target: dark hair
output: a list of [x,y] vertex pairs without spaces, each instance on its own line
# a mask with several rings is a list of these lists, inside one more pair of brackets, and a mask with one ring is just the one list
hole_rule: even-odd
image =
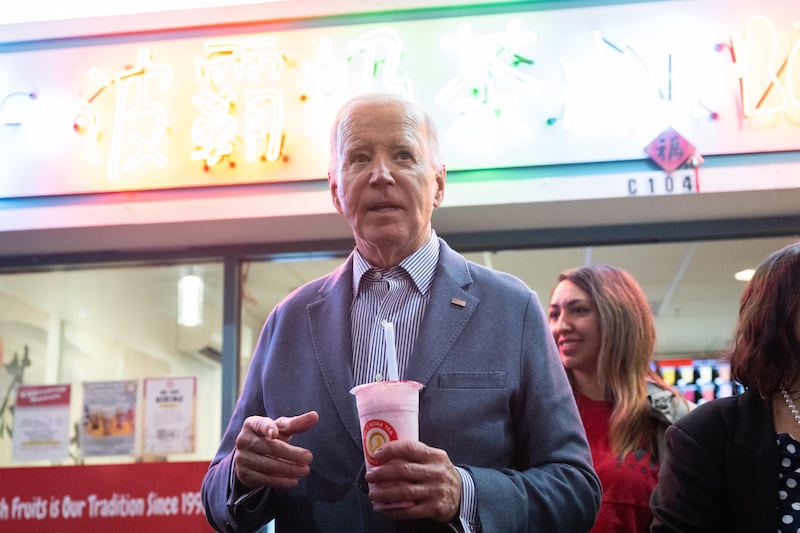
[[747,388],[755,390],[763,399],[775,393],[783,387],[790,391],[800,379],[800,342],[796,328],[796,322],[800,308],[800,240],[770,254],[759,266],[742,294],[738,319],[730,355],[732,377]]

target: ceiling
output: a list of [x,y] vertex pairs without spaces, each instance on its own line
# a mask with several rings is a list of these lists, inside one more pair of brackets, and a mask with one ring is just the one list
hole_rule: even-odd
[[557,272],[585,264],[611,264],[628,270],[640,284],[647,296],[655,315],[658,332],[657,352],[660,358],[677,358],[712,355],[726,348],[735,323],[740,297],[745,284],[734,279],[734,273],[745,268],[755,268],[762,257],[794,240],[790,238],[770,238],[765,239],[669,243],[543,250],[511,251],[485,255],[484,259],[498,269],[514,272],[538,292],[546,306]]

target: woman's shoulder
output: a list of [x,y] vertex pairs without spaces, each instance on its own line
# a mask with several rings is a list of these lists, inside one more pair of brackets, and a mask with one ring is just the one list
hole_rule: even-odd
[[683,417],[696,407],[695,403],[690,402],[678,394],[673,390],[662,386],[648,379],[647,386],[648,399],[652,410],[657,417],[670,424]]
[[739,427],[772,426],[770,404],[750,390],[742,394],[712,400],[699,405],[675,424],[690,432],[720,431],[733,432]]

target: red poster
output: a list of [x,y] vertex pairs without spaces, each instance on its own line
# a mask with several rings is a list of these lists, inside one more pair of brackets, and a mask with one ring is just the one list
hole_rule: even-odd
[[206,521],[200,498],[200,485],[209,463],[205,462],[173,462],[108,465],[13,468],[0,468],[0,532],[33,531],[47,533],[110,531],[115,533],[151,531],[210,532],[214,531]]

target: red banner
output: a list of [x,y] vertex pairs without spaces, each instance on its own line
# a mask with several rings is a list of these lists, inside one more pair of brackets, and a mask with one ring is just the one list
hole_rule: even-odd
[[0,469],[0,532],[30,531],[60,533],[98,531],[111,531],[115,533],[151,531],[210,532],[214,530],[206,523],[200,495],[200,484],[209,462],[162,462],[110,465],[10,468]]
[[70,385],[65,384],[59,385],[20,385],[17,390],[17,394],[16,407],[30,407],[51,406],[55,405],[60,406],[64,405],[69,407],[70,401]]

